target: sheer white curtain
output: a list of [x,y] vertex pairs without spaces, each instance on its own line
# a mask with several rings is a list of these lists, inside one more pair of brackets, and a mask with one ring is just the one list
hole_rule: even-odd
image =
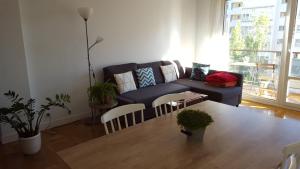
[[212,69],[223,70],[228,70],[229,60],[229,39],[227,35],[223,31],[223,24],[225,4],[225,0],[198,0],[198,10],[206,10],[204,13],[199,11],[197,15],[198,19],[198,24],[197,28],[198,34],[197,38],[196,61],[202,63],[210,64]]

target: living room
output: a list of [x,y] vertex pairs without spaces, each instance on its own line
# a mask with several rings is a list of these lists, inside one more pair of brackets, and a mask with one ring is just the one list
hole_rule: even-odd
[[[297,46],[298,38],[293,36],[293,31],[297,26],[298,9],[296,0],[285,1],[279,0],[268,0],[264,3],[258,2],[252,4],[247,0],[210,0],[121,0],[117,1],[93,0],[80,1],[68,0],[61,1],[45,0],[2,0],[0,4],[1,18],[1,69],[0,108],[9,107],[11,103],[6,96],[17,98],[23,97],[25,102],[31,98],[36,99],[35,108],[47,111],[41,118],[38,133],[41,129],[42,144],[38,152],[25,156],[21,146],[21,135],[2,119],[6,111],[1,112],[0,136],[1,140],[0,150],[0,168],[122,168],[243,168],[250,164],[244,161],[254,162],[249,168],[265,168],[278,166],[284,156],[281,151],[287,146],[300,140],[300,135],[294,131],[300,126],[299,108],[300,103],[299,70]],[[214,121],[207,127],[202,141],[189,143],[187,149],[183,149],[182,144],[188,138],[177,124],[176,120],[163,122],[162,117],[151,108],[155,98],[165,95],[185,92],[192,91],[184,95],[188,98],[187,107],[198,109],[211,116]],[[143,92],[131,96],[127,95],[129,91],[121,91],[115,75],[138,69],[151,67],[155,84],[149,86],[156,87],[175,83],[167,81],[162,68],[173,64],[175,75],[176,85],[182,85],[186,88],[166,87],[150,93],[151,99],[141,100],[148,95]],[[138,124],[106,136],[107,131],[100,118],[108,110],[136,103],[144,104],[142,115],[137,117]],[[107,70],[115,83],[117,102],[100,114],[97,109],[105,109],[91,106],[88,89],[96,82],[105,83],[108,75]],[[208,65],[210,70],[225,71],[226,75],[236,78],[234,86],[229,88],[212,86],[203,82],[189,83],[196,66],[192,63]],[[97,156],[98,148],[90,157],[91,161],[83,158],[97,140],[102,141],[100,155],[114,150],[113,146],[117,147],[115,153],[107,154],[107,160],[101,155]],[[250,8],[267,17],[253,19],[253,24],[260,24],[259,29],[250,30],[247,12]],[[132,75],[136,85],[134,90],[142,90],[136,74]],[[293,160],[298,148],[293,146],[292,153],[287,156],[288,161]],[[179,111],[185,104],[174,106],[171,102],[168,109]],[[151,128],[157,125],[166,126],[159,132],[151,132]],[[250,126],[255,124],[256,139],[252,138]],[[131,63],[135,64],[135,68],[121,67],[113,67]],[[278,33],[274,31],[281,23],[286,27]],[[146,151],[152,152],[154,157],[147,161]],[[143,150],[142,140],[150,146]],[[248,44],[253,41],[262,43],[256,46]],[[125,149],[131,144],[135,144],[137,148]],[[254,154],[262,154],[256,158],[246,157]],[[155,150],[156,144],[165,154]],[[252,32],[255,32],[252,41],[248,40]],[[170,144],[164,144],[163,139],[169,139]],[[212,144],[217,144],[215,149],[208,148]],[[140,136],[138,144],[132,140]],[[140,159],[134,161],[134,155],[139,155]],[[238,160],[229,165],[227,160]],[[267,149],[264,153],[260,151],[265,145]],[[125,144],[115,141],[122,138]],[[243,126],[240,132],[235,126]],[[132,151],[127,157],[124,151]],[[281,18],[278,23],[272,18]],[[230,125],[228,120],[237,121]],[[223,147],[230,147],[227,153]],[[133,119],[129,119],[129,124],[133,124]],[[92,160],[98,157],[103,161]],[[159,82],[158,75],[164,79]],[[267,35],[260,32],[272,32]],[[59,108],[49,109],[54,105]],[[270,40],[269,36],[278,38]],[[260,8],[267,5],[271,8]],[[226,127],[233,130],[229,133]],[[138,128],[145,130],[139,133]],[[132,138],[127,136],[133,132]],[[54,100],[44,100],[49,97]],[[236,141],[236,147],[231,144]],[[244,156],[238,153],[246,152]],[[184,153],[184,158],[178,155]],[[266,155],[262,160],[257,159]],[[263,135],[270,135],[269,139]],[[153,135],[155,139],[148,139]],[[272,40],[272,45],[267,44]]]

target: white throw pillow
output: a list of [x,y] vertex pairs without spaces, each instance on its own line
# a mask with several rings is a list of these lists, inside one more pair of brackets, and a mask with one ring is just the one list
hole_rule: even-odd
[[114,74],[114,77],[117,83],[118,89],[120,94],[134,90],[138,89],[136,87],[136,86],[133,76],[132,71],[129,71],[129,72],[118,74]]
[[177,80],[177,74],[174,66],[172,65],[167,65],[165,66],[161,66],[161,69],[164,76],[165,82],[166,83],[171,82]]

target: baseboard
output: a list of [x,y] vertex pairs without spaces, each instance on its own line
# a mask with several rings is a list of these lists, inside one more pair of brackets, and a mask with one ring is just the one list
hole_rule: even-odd
[[[73,122],[84,118],[89,116],[89,113],[80,113],[82,114],[78,114],[67,116],[65,118],[54,120],[56,121],[51,121],[51,125],[50,128],[56,127],[59,126]],[[18,136],[16,132],[11,132],[9,133],[4,134],[6,135],[2,135],[1,142],[3,144],[4,144],[16,141],[18,140]],[[48,126],[48,122],[43,122],[40,127],[42,131],[43,130],[46,129]]]

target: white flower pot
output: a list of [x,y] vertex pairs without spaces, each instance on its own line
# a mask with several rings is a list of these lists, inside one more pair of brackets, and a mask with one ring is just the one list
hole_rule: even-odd
[[23,153],[29,155],[35,154],[40,151],[41,147],[41,134],[39,133],[36,135],[31,137],[25,138],[20,137],[20,139],[19,139]]
[[196,130],[192,130],[185,128],[186,129],[182,131],[183,133],[187,135],[188,140],[197,141],[198,141],[202,142],[203,140],[203,138],[205,133],[205,129],[207,128],[201,128]]
[[201,129],[191,131],[192,133],[192,135],[188,138],[191,139],[198,140],[199,141],[203,141],[203,139],[205,132],[205,128],[199,128]]

